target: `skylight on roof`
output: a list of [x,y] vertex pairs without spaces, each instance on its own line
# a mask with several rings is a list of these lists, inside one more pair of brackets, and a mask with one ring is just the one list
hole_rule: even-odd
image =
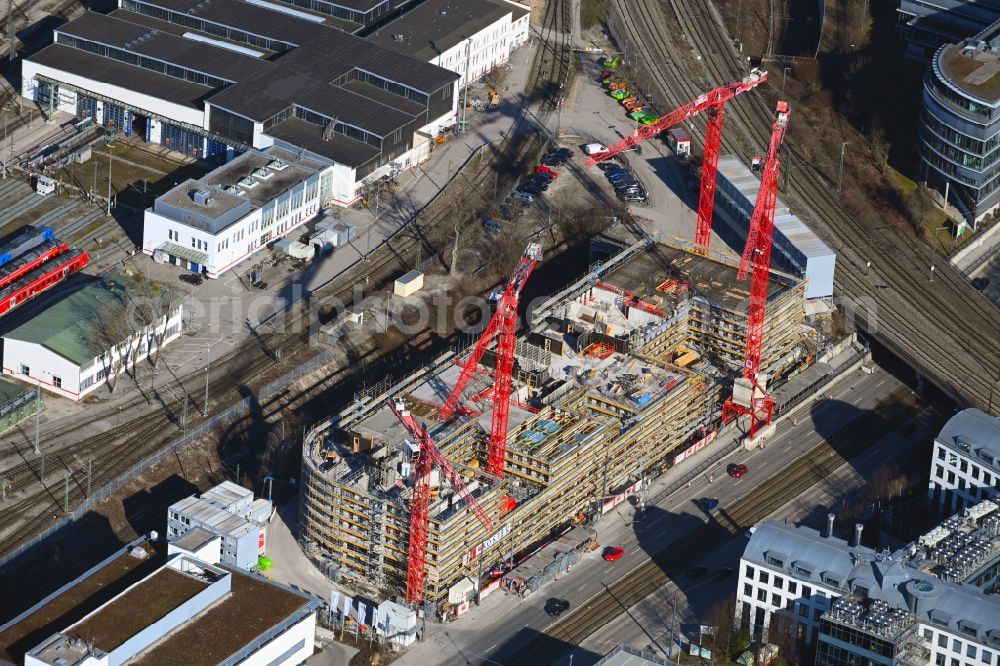
[[188,39],[205,43],[221,48],[245,55],[258,58],[263,56],[264,52],[259,51],[229,42],[215,39],[195,33],[185,32],[182,36]]
[[244,189],[248,190],[252,189],[258,185],[258,181],[253,178],[249,177],[244,177],[238,181],[238,185]]

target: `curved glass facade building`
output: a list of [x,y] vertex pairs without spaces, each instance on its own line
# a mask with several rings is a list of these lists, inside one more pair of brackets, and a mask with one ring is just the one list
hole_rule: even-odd
[[1000,72],[1000,21],[973,37],[956,44],[947,44],[939,48],[932,59],[925,78],[918,147],[921,158],[923,175],[930,185],[948,193],[948,200],[963,212],[972,226],[996,211],[1000,200]]

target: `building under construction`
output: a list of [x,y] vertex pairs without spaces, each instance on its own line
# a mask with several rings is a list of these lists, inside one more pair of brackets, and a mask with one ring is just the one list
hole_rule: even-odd
[[[462,408],[444,423],[434,418],[458,379],[469,350],[446,353],[417,373],[358,395],[352,404],[309,434],[304,447],[302,502],[303,536],[329,558],[340,573],[373,585],[392,597],[405,587],[414,469],[419,446],[388,405],[401,400],[427,427],[438,448],[464,478],[468,490],[494,524],[490,532],[438,471],[431,472],[431,500],[428,514],[425,600],[439,605],[449,601],[449,591],[477,580],[498,563],[535,549],[571,525],[585,523],[640,489],[692,446],[712,438],[723,398],[743,362],[750,287],[736,279],[738,258],[693,253],[685,246],[647,242],[626,248],[534,310],[531,328],[517,339],[503,479],[486,473],[496,355],[487,352],[462,398]],[[772,271],[767,308],[767,334],[761,367],[774,378],[800,366],[810,331],[804,324],[805,284],[800,278]]]

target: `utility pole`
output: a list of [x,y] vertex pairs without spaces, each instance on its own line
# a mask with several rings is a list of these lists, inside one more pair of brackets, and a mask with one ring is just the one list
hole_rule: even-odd
[[467,128],[468,91],[471,83],[470,71],[471,63],[470,56],[471,42],[471,38],[468,38],[466,43],[465,66],[465,86],[461,125],[462,133],[464,134]]
[[93,458],[91,457],[88,458],[86,463],[82,460],[78,456],[74,454],[74,456],[81,466],[85,466],[87,474],[87,489],[86,496],[89,498],[91,495],[92,483],[92,466]]
[[113,145],[108,144],[109,163],[108,184],[108,192],[107,215],[111,216],[111,212],[112,182],[112,151]]
[[840,155],[837,178],[837,186],[836,190],[838,193],[842,191],[842,186],[843,170],[846,147],[850,142],[843,142]]
[[208,357],[205,369],[205,394],[203,410],[203,416],[208,417],[209,389],[209,371],[211,359],[210,345],[206,345]]
[[787,73],[790,71],[790,67],[784,67],[783,70],[782,84],[781,93],[782,97],[784,96]]
[[16,39],[14,21],[14,0],[8,0],[7,36],[7,39],[9,47],[9,60],[12,61],[16,59]]
[[36,385],[36,408],[35,431],[35,441],[34,450],[36,454],[41,454],[40,439],[40,383]]
[[182,385],[182,389],[184,393],[183,398],[182,418],[181,423],[182,432],[186,432],[187,418],[188,404],[189,398],[187,390]]

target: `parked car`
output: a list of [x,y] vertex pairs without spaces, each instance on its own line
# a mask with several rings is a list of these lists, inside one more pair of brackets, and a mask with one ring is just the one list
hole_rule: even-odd
[[483,222],[484,229],[489,232],[496,233],[500,233],[502,229],[500,222],[494,219],[488,219]]
[[616,191],[630,190],[641,191],[643,190],[641,183],[634,179],[622,179],[613,183],[613,186]]
[[989,278],[982,277],[978,277],[973,279],[971,283],[974,289],[981,291],[985,290],[989,286],[990,282]]
[[540,165],[535,167],[535,173],[549,174],[553,180],[558,177],[558,172],[554,169],[550,167],[544,165]]
[[528,193],[534,196],[539,196],[544,188],[541,183],[533,182],[522,183],[517,189],[521,192]]
[[529,205],[534,201],[534,197],[531,193],[527,192],[519,192],[514,196],[519,200],[521,204],[525,206]]
[[707,570],[707,566],[699,564],[692,567],[688,570],[687,575],[689,578],[694,579],[701,577]]
[[609,547],[605,549],[603,555],[603,559],[609,562],[613,562],[619,559],[623,556],[625,552],[623,548],[619,547]]
[[561,156],[553,155],[547,155],[541,160],[542,166],[556,167],[560,167],[564,165],[567,160]]
[[748,471],[747,465],[743,464],[736,464],[734,463],[727,466],[727,473],[732,477],[738,479],[745,475]]
[[570,608],[570,603],[568,600],[557,598],[549,598],[546,602],[544,609],[550,616],[557,617]]
[[605,172],[613,171],[617,169],[623,168],[622,165],[614,161],[609,160],[600,162],[596,165],[599,169]]
[[622,172],[608,178],[608,179],[612,184],[623,181],[632,181],[639,182],[636,178],[632,173],[628,172]]
[[551,155],[557,155],[567,159],[571,158],[574,152],[570,149],[565,147],[556,147],[547,152]]
[[552,175],[556,172],[547,173],[549,172],[536,172],[531,175],[531,178],[537,181],[542,182],[548,183],[555,179],[556,175]]
[[627,169],[621,168],[610,170],[605,172],[605,175],[608,180],[612,180],[616,178],[619,178],[624,175],[632,176],[631,172]]
[[648,196],[641,194],[626,194],[618,197],[622,202],[631,203],[645,204],[649,202]]
[[526,184],[535,185],[544,191],[548,189],[550,180],[536,174],[526,182]]
[[716,496],[711,498],[702,498],[698,500],[698,504],[701,509],[706,512],[710,512],[718,508],[719,504],[719,500]]
[[180,276],[180,280],[186,283],[190,284],[194,286],[200,286],[204,281],[204,276],[200,273],[196,273],[191,272],[187,273],[182,273]]
[[583,146],[583,151],[586,155],[591,156],[600,153],[607,152],[608,148],[602,144],[598,143],[591,143]]

